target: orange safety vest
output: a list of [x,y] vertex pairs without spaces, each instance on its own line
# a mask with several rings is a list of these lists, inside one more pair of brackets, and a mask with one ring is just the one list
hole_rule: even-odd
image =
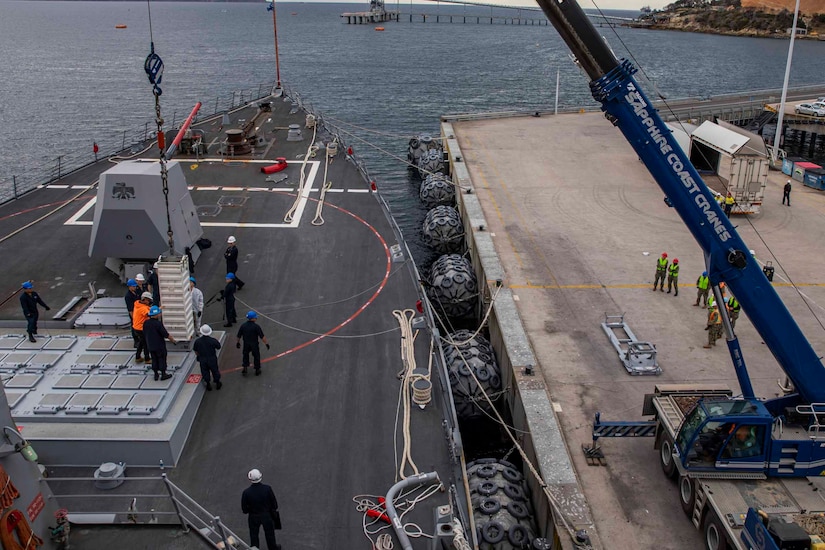
[[148,314],[150,306],[138,301],[139,302],[135,302],[133,313],[133,325],[134,330],[141,331],[143,330],[144,322],[148,318]]
[[709,321],[707,322],[711,325],[717,324],[721,324],[721,316],[718,310],[712,310],[709,316]]

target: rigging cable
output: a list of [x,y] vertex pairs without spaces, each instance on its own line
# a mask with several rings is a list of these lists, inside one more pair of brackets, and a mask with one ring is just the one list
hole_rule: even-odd
[[291,223],[302,199],[304,187],[307,183],[306,178],[306,166],[309,158],[314,155],[317,150],[317,146],[315,144],[315,140],[317,133],[318,124],[313,127],[313,136],[307,149],[307,153],[304,155],[300,171],[300,177],[295,200],[293,204],[284,217],[284,221],[287,223]]
[[169,250],[169,255],[174,255],[174,243],[169,204],[168,176],[164,150],[165,146],[163,128],[164,121],[161,115],[159,98],[162,93],[160,86],[162,79],[164,66],[161,58],[155,51],[151,14],[151,1],[147,0],[150,37],[150,52],[147,56],[144,63],[144,70],[150,82],[155,102],[155,109],[159,154],[160,169],[165,205],[167,225],[167,231]]

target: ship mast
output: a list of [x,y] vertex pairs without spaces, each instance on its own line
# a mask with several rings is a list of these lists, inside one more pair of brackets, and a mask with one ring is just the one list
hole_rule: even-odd
[[267,0],[268,4],[267,10],[272,12],[273,23],[274,41],[275,50],[276,70],[276,83],[277,88],[281,88],[280,70],[279,59],[279,53],[277,31],[277,25],[275,4],[275,0]]

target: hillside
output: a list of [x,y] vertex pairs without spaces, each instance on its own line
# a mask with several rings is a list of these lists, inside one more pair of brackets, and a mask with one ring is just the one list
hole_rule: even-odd
[[[641,24],[648,28],[744,36],[773,37],[788,37],[788,31],[793,25],[794,0],[677,0],[662,10],[647,12],[641,19]],[[825,0],[800,0],[799,38],[818,39],[825,36]],[[790,5],[789,9],[784,6]]]

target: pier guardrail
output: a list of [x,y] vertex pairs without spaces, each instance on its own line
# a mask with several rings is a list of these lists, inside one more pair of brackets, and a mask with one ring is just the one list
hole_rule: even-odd
[[[127,154],[136,146],[145,146],[156,138],[156,124],[154,120],[147,120],[143,125],[119,130],[114,130],[107,135],[85,139],[75,147],[53,157],[49,162],[36,166],[24,172],[11,175],[11,179],[0,178],[0,204],[15,199],[38,186],[56,181],[70,173],[92,164],[101,159]],[[195,120],[199,122],[224,113],[270,95],[275,81],[218,95],[210,100],[205,100]],[[182,124],[188,112],[173,111],[171,115],[165,117],[164,131],[169,131]],[[97,144],[98,152],[94,153],[93,144]]]

